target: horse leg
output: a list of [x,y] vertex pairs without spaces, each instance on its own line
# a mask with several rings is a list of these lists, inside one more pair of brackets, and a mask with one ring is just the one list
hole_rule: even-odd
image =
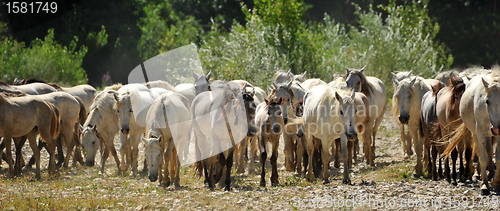
[[56,145],[57,151],[57,157],[58,159],[56,167],[58,168],[62,166],[64,164],[65,160],[63,149],[61,137],[61,135],[58,136],[60,137],[58,137],[54,140]]
[[174,145],[173,143],[173,139],[169,139],[167,143],[169,143],[165,145],[166,149],[164,152],[163,158],[164,162],[164,169],[162,185],[167,188],[170,184],[170,180],[169,173],[170,175],[169,169],[169,165],[172,161],[170,158],[172,157]]
[[[323,147],[321,151],[320,150],[321,156],[321,158],[323,162],[323,180],[324,180],[323,184],[327,184],[330,183],[329,178],[329,165],[331,158],[330,156],[329,147]],[[322,140],[318,140],[321,141],[323,146],[331,146],[332,144],[332,142],[328,143],[330,141],[324,141],[326,142],[325,144]],[[342,148],[342,150],[345,150],[345,148]],[[337,156],[339,154],[337,151]],[[335,150],[336,152],[337,150],[337,149]],[[337,162],[337,161],[338,160],[334,161]]]
[[[233,149],[229,149],[228,152],[228,156],[227,156],[225,165],[226,167],[225,182],[224,180],[225,186],[225,191],[230,191],[230,183],[231,185],[230,175],[233,162],[233,154],[234,150]],[[244,157],[243,155],[242,157]]]
[[375,156],[375,151],[374,153],[375,147],[375,142],[372,136],[368,135],[372,132],[371,126],[368,122],[365,127],[365,131],[363,133],[363,139],[364,147],[366,142],[366,152],[365,156],[368,164],[371,166],[375,166],[374,162]]
[[[492,181],[492,186],[494,187],[496,192],[500,192],[500,176],[499,171],[497,171]],[[498,156],[500,151],[500,144],[497,144],[496,147],[496,157],[495,155],[496,161],[496,168],[500,170],[500,156]]]
[[250,140],[250,160],[248,169],[248,173],[250,174],[254,174],[255,172],[255,161],[256,157],[257,145],[259,141],[260,140],[256,137],[258,136],[252,136]]
[[452,183],[450,184],[455,185],[457,185],[456,178],[457,178],[456,163],[458,156],[458,151],[456,147],[451,153],[452,161]]
[[261,135],[260,143],[261,159],[262,168],[261,171],[261,177],[260,186],[264,187],[266,186],[265,175],[266,174],[265,169],[265,164],[267,157],[266,144],[266,140],[264,136],[265,135]]
[[[126,171],[128,167],[129,162],[128,159],[129,155],[127,155],[127,144],[128,140],[127,139],[127,135],[125,135],[121,132],[119,132],[120,139],[121,145],[119,150],[121,155],[121,168],[120,166],[121,171]],[[110,137],[112,137],[111,135]]]
[[414,176],[418,177],[423,176],[422,156],[423,148],[423,143],[424,141],[422,137],[418,134],[418,130],[416,128],[412,127],[409,126],[408,128],[413,140],[416,153],[417,162],[415,166],[415,174]]
[[353,162],[356,166],[357,162],[357,154],[359,150],[359,140],[357,136],[353,143],[353,154],[352,156]]
[[[341,134],[341,156],[344,162],[343,179],[342,183],[343,182],[345,184],[351,184],[351,181],[349,177],[349,169],[347,155],[346,153],[347,149],[347,142],[348,142],[347,138],[345,134]],[[323,164],[326,165],[328,165],[328,163]]]
[[495,166],[493,162],[493,147],[492,149],[493,142],[495,139],[495,137],[489,137],[489,140],[492,140],[487,142],[489,142],[489,147],[487,147],[488,158],[488,162],[489,164],[487,168],[489,172],[488,177],[490,180],[494,177],[495,173]]
[[[336,139],[335,140],[335,154],[334,158],[335,156],[334,167],[336,168],[340,168],[340,158],[339,158],[341,147],[341,142],[340,138]],[[326,149],[327,151],[329,147],[325,147]],[[328,159],[328,163],[330,160],[331,159]]]
[[434,172],[433,171],[433,166],[435,166],[435,159],[431,160],[431,145],[428,133],[429,130],[428,129],[426,133],[424,133],[424,151],[425,149],[424,156],[424,164],[426,160],[426,162],[425,166],[426,166],[428,173],[426,179],[431,179],[429,178],[433,177]]
[[6,151],[5,153],[7,158],[7,162],[9,166],[9,171],[8,169],[9,175],[9,176],[11,179],[14,175],[14,169],[12,157],[11,144],[12,146],[12,137],[8,136],[4,136],[5,150]]
[[[306,177],[307,181],[312,182],[316,179],[315,178],[313,172],[313,159],[315,148],[312,135],[311,135],[307,133],[305,135],[306,139],[306,143],[308,158],[308,167]],[[305,128],[304,129],[304,131],[307,131]]]
[[478,137],[475,140],[478,146],[479,150],[479,159],[481,176],[482,184],[480,188],[481,190],[481,195],[489,195],[490,193],[489,189],[488,176],[486,173],[486,169],[489,165],[490,160],[491,160],[489,157],[488,148],[491,149],[491,137],[486,136],[481,134],[478,134],[474,137]]
[[276,186],[279,185],[279,182],[277,168],[278,151],[279,143],[279,135],[277,138],[276,136],[272,144],[272,154],[270,159],[272,168],[271,180],[271,184],[272,186]]
[[14,169],[15,169],[15,176],[20,176],[22,171],[21,166],[24,164],[22,152],[22,148],[24,145],[26,141],[26,136],[21,136],[23,137],[19,137],[13,138],[14,140],[16,151],[16,157]]
[[[31,169],[33,164],[35,164],[36,160],[34,156],[34,154],[30,159],[28,163],[25,166],[25,168],[27,168]],[[41,141],[41,139],[38,139],[38,147],[37,145],[38,151],[41,151],[45,146],[46,145],[45,142]]]
[[348,167],[351,168],[352,168],[353,153],[354,147],[354,141],[348,141],[347,146],[348,156],[347,154],[348,160]]
[[41,178],[40,171],[40,152],[39,145],[37,145],[37,133],[31,134],[32,133],[28,134],[28,140],[31,148],[33,152],[33,157],[35,161],[36,167],[35,179],[39,179]]
[[236,164],[237,168],[236,172],[239,173],[243,173],[245,172],[246,164],[245,158],[246,152],[248,145],[249,140],[252,137],[246,136],[239,144],[238,148],[233,155],[233,156],[236,155],[236,157],[235,161],[239,162]]
[[101,173],[103,174],[105,173],[104,170],[107,158],[108,158],[110,150],[107,146],[105,146],[103,156],[102,154],[101,165]]
[[470,136],[469,136],[465,138],[465,163],[466,161],[465,167],[464,174],[461,175],[461,177],[460,181],[462,182],[466,182],[467,179],[472,179],[472,174],[474,173],[472,169],[473,169],[472,156],[472,149]]
[[299,138],[297,136],[297,148],[296,152],[297,156],[296,161],[296,169],[298,174],[301,175],[302,175],[302,162],[304,157],[305,149],[304,151],[305,140],[303,137]]
[[285,130],[285,132],[283,135],[284,143],[284,147],[283,152],[285,156],[285,169],[283,170],[290,171],[294,172],[293,165],[294,162],[292,156],[292,151],[296,151],[295,150],[291,148],[295,148],[293,143],[294,135],[289,133]]
[[402,142],[403,146],[403,153],[404,159],[408,158],[409,157],[407,153],[406,138],[406,136],[404,130],[404,125],[400,123],[399,122],[400,130],[400,138]]
[[[109,149],[111,153],[114,158],[115,162],[117,166],[118,172],[119,175],[121,172],[120,164],[121,164],[114,145],[113,140],[112,138],[108,138],[105,144],[105,148],[107,148]],[[108,137],[114,137],[114,134],[110,136],[108,134]]]
[[[431,169],[432,175],[432,179],[433,181],[437,181],[438,179],[438,175],[436,167],[436,161],[438,153],[436,146],[431,146],[432,162],[428,162],[432,164],[433,164],[430,169]],[[441,162],[439,162],[439,166],[441,169]]]

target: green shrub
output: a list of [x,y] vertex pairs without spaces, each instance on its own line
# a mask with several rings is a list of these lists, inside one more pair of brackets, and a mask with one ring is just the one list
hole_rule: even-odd
[[2,72],[0,80],[11,83],[15,77],[24,78],[36,78],[65,85],[74,85],[83,84],[87,82],[86,74],[81,65],[87,49],[84,45],[80,50],[76,51],[76,45],[77,39],[73,40],[69,47],[59,45],[54,40],[54,34],[53,30],[49,30],[47,35],[44,40],[37,39],[32,42],[31,46],[26,48],[21,42],[21,44],[8,38],[0,42],[0,67]]

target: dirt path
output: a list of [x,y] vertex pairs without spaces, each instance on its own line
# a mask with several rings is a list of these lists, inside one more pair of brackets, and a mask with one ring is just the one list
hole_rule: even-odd
[[[6,179],[7,164],[3,161],[0,171],[0,209],[139,209],[173,209],[177,210],[224,209],[232,210],[243,209],[272,210],[279,209],[289,210],[316,207],[327,207],[355,209],[431,209],[438,208],[450,210],[461,209],[500,209],[500,199],[497,195],[481,199],[478,195],[479,183],[469,183],[453,186],[442,180],[434,181],[413,177],[414,156],[407,160],[403,159],[402,143],[399,139],[399,129],[387,113],[377,135],[375,167],[366,166],[362,159],[358,156],[358,165],[354,166],[351,172],[352,185],[342,185],[342,167],[338,169],[330,165],[331,183],[324,186],[319,178],[315,183],[306,182],[304,178],[281,169],[284,160],[282,143],[280,143],[279,166],[278,170],[280,183],[279,187],[270,187],[270,165],[266,166],[267,188],[259,187],[260,175],[235,174],[233,168],[233,191],[225,192],[220,189],[212,192],[205,189],[202,178],[197,178],[189,165],[181,168],[181,190],[176,190],[172,187],[164,188],[158,187],[158,183],[150,183],[144,172],[135,178],[118,175],[114,161],[108,158],[105,175],[99,173],[99,166],[91,168],[79,166],[61,170],[58,178],[49,177],[47,169],[48,158],[46,151],[42,152],[42,180],[32,182],[34,171],[25,169],[23,177],[12,180]],[[24,148],[26,161],[31,155],[31,150],[27,144]],[[142,169],[142,149],[140,153],[139,169]],[[260,172],[260,164],[256,162],[256,172]],[[118,135],[114,142],[118,149],[119,145]],[[97,163],[101,163],[98,157]]]

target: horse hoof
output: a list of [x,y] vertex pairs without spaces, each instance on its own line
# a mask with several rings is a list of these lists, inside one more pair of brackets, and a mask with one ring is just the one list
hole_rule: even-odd
[[451,185],[456,186],[457,186],[457,182],[455,181],[453,181],[452,180]]
[[265,181],[261,181],[260,184],[261,187],[265,187],[266,186],[266,182]]
[[325,185],[330,183],[331,182],[327,179],[325,180],[324,180],[323,184]]
[[486,195],[490,195],[490,193],[489,189],[485,189],[481,188],[481,195],[484,195],[482,196]]
[[228,192],[231,191],[231,187],[229,186],[230,187],[227,186],[223,189]]
[[351,180],[349,179],[345,179],[344,181],[343,179],[343,184],[350,185],[351,185]]

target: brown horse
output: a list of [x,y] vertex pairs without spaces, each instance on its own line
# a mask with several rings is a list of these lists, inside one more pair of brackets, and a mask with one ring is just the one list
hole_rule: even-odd
[[[445,137],[449,134],[457,129],[462,123],[462,121],[460,117],[459,108],[460,101],[462,96],[465,91],[466,85],[461,77],[454,77],[449,80],[449,85],[440,90],[437,94],[436,113],[439,125],[437,129],[441,131],[441,136]],[[460,156],[460,165],[461,181],[465,181],[470,176],[469,173],[472,167],[471,156],[472,158],[472,138],[470,135],[465,137],[451,153],[452,161],[452,178],[450,178],[449,171],[450,171],[448,167],[445,169],[447,180],[453,184],[456,184],[456,178],[457,174],[455,165],[458,155]],[[466,147],[466,159],[467,165],[465,169],[464,168],[463,157],[464,147]],[[444,143],[444,146],[440,147],[440,152],[441,154],[448,143]],[[445,165],[448,165],[447,159]]]
[[283,117],[280,106],[286,103],[286,99],[281,98],[274,98],[267,100],[257,106],[255,119],[255,123],[257,127],[257,135],[260,136],[260,143],[261,161],[262,165],[260,186],[264,187],[266,186],[265,175],[265,162],[267,158],[266,144],[269,142],[272,144],[272,155],[270,159],[272,168],[271,181],[271,185],[275,186],[279,184],[277,169],[278,148],[279,144],[279,139],[284,127],[284,122]]
[[[58,135],[59,127],[58,118],[56,114],[56,108],[40,98],[36,96],[31,96],[11,98],[7,97],[3,94],[0,94],[0,112],[2,113],[2,117],[0,120],[0,136],[4,137],[6,149],[6,155],[9,166],[9,176],[13,176],[14,172],[11,149],[11,141],[13,137],[20,137],[28,134],[32,135],[33,128],[37,127],[41,137],[46,143],[49,150],[50,158],[49,168],[51,173],[55,173],[55,144],[53,140]],[[34,140],[30,140],[30,144],[37,159],[36,166],[37,166],[36,177],[40,179],[39,155],[40,157],[39,151]]]

